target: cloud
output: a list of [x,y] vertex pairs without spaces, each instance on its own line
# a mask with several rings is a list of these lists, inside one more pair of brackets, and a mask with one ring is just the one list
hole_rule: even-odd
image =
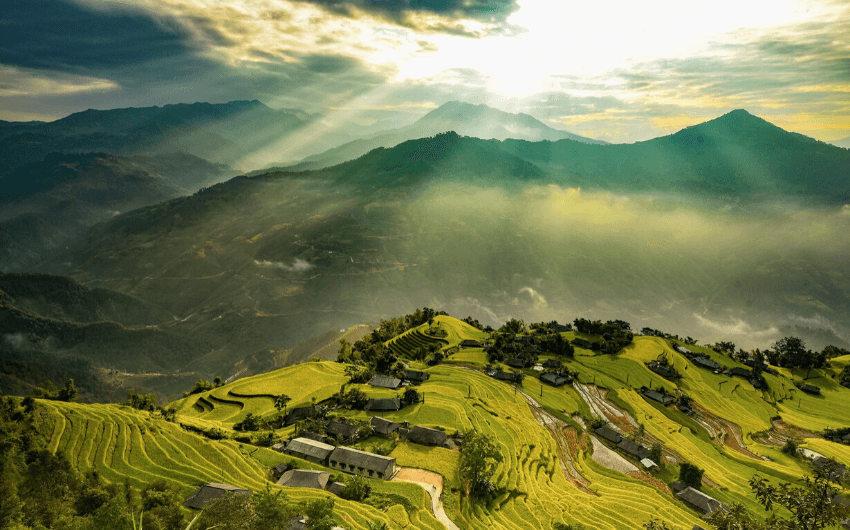
[[75,94],[87,92],[103,92],[120,88],[116,83],[110,80],[93,77],[59,73],[45,73],[40,71],[0,65],[0,90],[0,97],[19,96],[25,95],[30,96],[60,95]]
[[449,19],[469,19],[487,22],[502,22],[511,14],[519,8],[517,0],[295,0],[300,2],[313,4],[335,13],[347,16],[357,16],[360,11],[384,17],[398,22],[403,25],[409,24],[406,16],[412,14],[425,14],[436,15]]
[[15,350],[22,350],[28,348],[30,345],[30,340],[21,333],[14,334],[5,334],[4,337],[5,341]]
[[296,258],[292,265],[286,265],[285,263],[281,262],[262,261],[254,260],[255,265],[266,268],[271,268],[280,269],[287,272],[305,272],[315,267],[314,265],[300,258]]

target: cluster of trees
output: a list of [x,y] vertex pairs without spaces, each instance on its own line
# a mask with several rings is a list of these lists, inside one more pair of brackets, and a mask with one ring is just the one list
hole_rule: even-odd
[[61,388],[57,388],[50,380],[45,381],[40,387],[34,387],[30,395],[34,398],[37,398],[60,401],[71,402],[77,398],[78,392],[73,379],[70,378],[65,381],[65,386]]
[[[335,503],[332,498],[322,498],[295,504],[289,501],[286,495],[279,491],[274,493],[266,490],[257,492],[249,497],[237,494],[228,494],[207,503],[194,525],[192,529],[243,530],[288,530],[292,519],[299,515],[307,516],[306,527],[310,530],[330,530],[339,523],[333,512]],[[145,518],[145,529],[147,530],[147,518]]]
[[850,388],[850,364],[849,364],[844,366],[844,367],[838,376],[838,382],[843,386]]
[[135,388],[128,391],[126,398],[123,404],[132,408],[153,413],[158,412],[162,418],[168,421],[174,421],[176,417],[176,407],[172,404],[165,406],[160,406],[156,395],[150,392],[146,393],[142,390],[136,390]]
[[679,465],[679,480],[691,487],[695,489],[700,489],[704,472],[704,470],[695,465],[687,462],[684,462]]
[[200,379],[196,382],[194,386],[191,390],[183,392],[183,397],[187,397],[190,395],[200,393],[214,389],[224,385],[224,382],[220,376],[216,376],[212,382],[206,380]]
[[484,326],[476,319],[474,319],[470,316],[462,319],[462,321],[479,330],[487,332],[492,332],[493,328],[488,325]]
[[576,318],[573,323],[573,327],[579,332],[592,335],[602,336],[603,340],[598,347],[600,352],[607,353],[616,353],[626,346],[632,343],[634,335],[631,330],[630,324],[622,320],[610,320],[604,323],[599,320],[592,321],[584,318]]
[[554,333],[540,338],[540,346],[545,351],[553,353],[561,357],[573,358],[575,351],[573,346],[559,333]]
[[781,339],[773,344],[773,349],[765,352],[765,356],[772,365],[790,368],[816,369],[826,367],[827,359],[825,352],[814,352],[806,348],[805,342],[801,339],[797,337],[786,337]]

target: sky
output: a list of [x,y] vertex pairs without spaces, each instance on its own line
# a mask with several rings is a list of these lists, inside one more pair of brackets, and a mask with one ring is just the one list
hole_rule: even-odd
[[850,0],[716,0],[709,2],[607,0],[575,2],[568,0],[177,0],[0,0],[0,121],[52,120],[86,109],[257,99],[274,108],[296,109],[320,115],[325,123],[340,127],[352,123],[376,129],[403,126],[451,99],[484,104],[510,112],[526,112],[555,128],[616,143],[646,140],[743,108],[788,130],[830,142],[850,136]]

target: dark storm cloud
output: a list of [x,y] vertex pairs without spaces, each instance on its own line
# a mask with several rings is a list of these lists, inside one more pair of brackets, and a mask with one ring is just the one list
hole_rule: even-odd
[[311,3],[340,14],[351,15],[355,8],[364,11],[395,16],[415,12],[430,13],[453,18],[468,18],[486,21],[495,21],[502,20],[519,8],[515,0],[297,0],[306,3]]
[[140,13],[90,10],[72,2],[57,0],[28,0],[4,3],[0,31],[0,63],[20,67],[74,71],[86,71],[117,67],[127,64],[137,64],[152,60],[184,55],[190,52],[187,36],[174,25],[154,20]]

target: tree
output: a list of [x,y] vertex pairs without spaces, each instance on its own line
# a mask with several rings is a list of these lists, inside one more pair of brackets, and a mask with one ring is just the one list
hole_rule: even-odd
[[679,479],[686,484],[691,487],[698,489],[701,487],[701,483],[704,471],[695,465],[686,462],[682,462],[679,467]]
[[658,442],[653,443],[650,451],[651,452],[650,459],[659,464],[661,463],[662,451],[662,447]]
[[495,489],[491,479],[497,464],[503,461],[504,457],[493,437],[470,429],[463,432],[463,441],[461,449],[459,471],[462,479],[466,485],[467,493],[475,498],[484,499],[489,498]]
[[250,498],[240,494],[227,492],[220,498],[212,500],[206,503],[200,517],[193,528],[203,529],[212,528],[219,530],[253,530],[255,522],[253,507]]
[[812,364],[811,352],[807,351],[803,340],[796,337],[785,337],[774,343],[773,347],[778,357],[779,365],[783,367],[794,368],[809,368]]
[[326,498],[324,499],[317,499],[306,503],[303,507],[304,514],[308,519],[306,526],[308,530],[330,530],[336,525],[333,516],[333,510],[335,502],[332,498]]
[[405,404],[411,404],[418,403],[420,398],[419,393],[415,388],[409,386],[405,390],[401,401]]
[[345,488],[340,493],[340,497],[347,500],[362,501],[368,497],[371,493],[371,488],[365,478],[359,475],[354,475],[347,483]]
[[275,408],[280,412],[282,408],[285,415],[287,403],[291,401],[291,397],[285,394],[281,394],[277,396],[276,395],[274,404]]
[[[850,507],[835,501],[838,489],[830,485],[825,477],[803,477],[803,484],[798,486],[788,483],[776,485],[771,484],[763,477],[756,475],[750,479],[749,484],[759,502],[770,514],[763,522],[754,520],[739,503],[734,504],[727,513],[717,509],[708,520],[720,530],[816,530],[835,525],[846,518],[850,517]],[[783,518],[774,510],[777,506],[785,509],[791,514],[791,518]]]

